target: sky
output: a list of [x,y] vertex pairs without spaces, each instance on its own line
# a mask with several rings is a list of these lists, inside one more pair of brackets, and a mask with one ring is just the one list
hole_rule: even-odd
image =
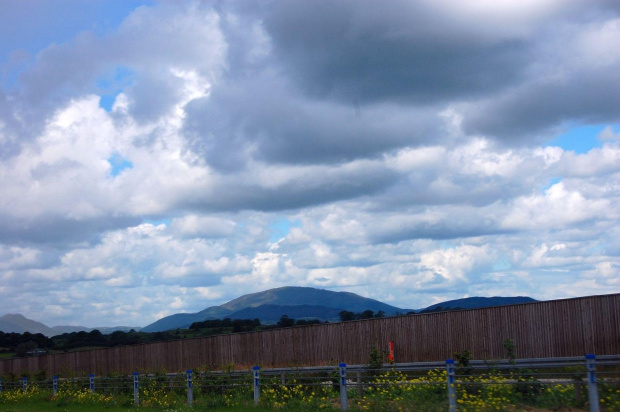
[[0,0],[0,314],[19,313],[49,325],[144,326],[168,314],[199,311],[245,294],[283,286],[305,286],[355,293],[409,310],[468,296],[528,296],[544,300],[620,292],[620,3],[616,1],[539,0],[299,1],[156,1]]

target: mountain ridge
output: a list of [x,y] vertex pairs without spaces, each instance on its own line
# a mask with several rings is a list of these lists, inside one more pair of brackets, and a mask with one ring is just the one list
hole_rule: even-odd
[[140,330],[140,327],[119,326],[111,327],[92,327],[61,325],[50,327],[40,322],[28,318],[20,314],[6,314],[0,317],[0,331],[7,333],[23,333],[28,332],[33,334],[40,333],[49,337],[59,335],[64,333],[79,332],[83,331],[88,332],[96,329],[105,334],[113,332],[117,330],[124,331],[128,331],[132,329]]
[[456,299],[438,303],[425,308],[420,312],[437,310],[437,308],[452,309],[472,309],[489,307],[511,305],[511,304],[532,303],[538,301],[532,298],[524,296],[506,297],[492,296],[494,297],[471,297]]
[[[337,316],[332,316],[334,308],[339,312],[343,310],[361,312],[365,310],[382,311],[387,315],[393,315],[399,313],[405,313],[410,310],[395,307],[373,299],[363,297],[350,292],[337,292],[315,288],[290,286],[271,289],[241,296],[219,306],[213,306],[196,313],[177,313],[160,319],[142,328],[143,332],[155,332],[186,327],[195,322],[218,318],[231,317],[238,311],[259,307],[265,305],[274,305],[288,308],[285,310],[298,312],[304,309],[294,307],[307,305],[317,307],[320,312],[329,313],[329,318],[308,313],[307,317],[318,318],[322,320],[336,320]],[[252,318],[258,318],[264,321],[260,311],[252,310],[244,313],[253,313]],[[274,321],[273,313],[269,314],[268,321]],[[288,313],[282,313],[276,320],[282,315]]]
[[295,319],[318,319],[324,321],[339,321],[339,312],[344,311],[359,313],[368,310],[375,312],[381,311],[387,316],[412,312],[419,313],[434,311],[477,308],[534,302],[538,301],[527,296],[505,297],[469,297],[442,302],[417,310],[399,308],[373,299],[363,297],[350,292],[336,292],[323,289],[304,287],[281,287],[241,296],[218,306],[211,306],[194,313],[177,313],[162,318],[142,328],[125,326],[111,327],[58,326],[50,327],[19,314],[8,314],[0,317],[0,331],[7,333],[13,332],[20,333],[41,333],[47,336],[53,336],[65,333],[84,331],[89,332],[96,329],[103,333],[111,333],[116,330],[126,331],[133,330],[147,332],[157,332],[174,329],[187,328],[193,323],[211,319],[229,318],[234,319],[259,319],[264,323],[276,323],[283,314]]

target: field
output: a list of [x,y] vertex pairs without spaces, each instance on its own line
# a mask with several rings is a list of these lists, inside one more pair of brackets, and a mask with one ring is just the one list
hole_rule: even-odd
[[[132,383],[129,377],[111,377],[106,381],[100,381],[98,391],[90,391],[84,384],[84,380],[67,380],[60,383],[57,394],[53,395],[47,381],[34,382],[26,389],[5,385],[0,395],[0,411],[22,412],[31,411],[125,411],[134,410],[187,411],[191,410],[228,411],[272,411],[276,410],[313,411],[317,410],[340,411],[340,397],[337,374],[314,376],[290,375],[283,386],[280,375],[262,377],[259,407],[253,405],[253,391],[249,377],[230,377],[223,375],[206,379],[197,374],[193,389],[193,408],[187,405],[187,387],[182,375],[172,377],[165,375],[155,376],[141,381],[139,392],[139,406],[135,406]],[[461,377],[455,386],[458,411],[588,411],[587,390],[578,398],[575,383],[538,382],[530,376],[512,376],[499,373]],[[352,385],[347,391],[349,407],[352,411],[445,411],[449,408],[446,385],[447,371],[433,370],[415,376],[396,370],[386,370],[365,376],[363,389]],[[620,386],[601,384],[599,390],[602,411],[620,411]]]

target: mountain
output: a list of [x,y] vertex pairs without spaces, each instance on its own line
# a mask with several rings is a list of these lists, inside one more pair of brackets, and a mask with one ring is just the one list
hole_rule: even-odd
[[[338,319],[337,313],[343,310],[351,311],[356,313],[371,310],[375,312],[383,311],[387,316],[410,311],[389,305],[373,299],[365,298],[350,292],[337,292],[307,287],[282,287],[261,292],[245,295],[230,301],[220,306],[214,306],[197,313],[185,313],[170,315],[142,328],[142,332],[154,332],[187,327],[194,322],[226,317],[242,319],[247,318],[253,319],[258,318],[263,322],[269,323],[285,314],[292,318],[317,318],[321,320],[331,320]],[[315,307],[313,311],[302,306]],[[306,316],[292,315],[295,313],[303,314]]]
[[49,337],[67,333],[84,331],[89,332],[95,329],[99,330],[102,334],[108,334],[117,330],[126,331],[133,329],[137,331],[142,328],[136,327],[129,327],[125,326],[92,328],[80,326],[57,326],[49,327],[42,323],[27,318],[20,314],[7,314],[0,317],[0,331],[7,333],[23,333],[28,332],[33,334],[40,333]]
[[516,304],[538,302],[535,299],[523,296],[511,297],[499,297],[471,297],[447,301],[435,304],[423,309],[417,312],[423,312],[436,311],[440,308],[445,309],[453,309],[457,308],[464,309],[472,309],[488,307],[501,306]]
[[[412,311],[391,306],[376,300],[365,298],[350,292],[337,292],[307,287],[283,287],[241,296],[220,306],[213,306],[196,313],[181,313],[168,316],[142,328],[142,332],[155,332],[181,328],[188,328],[192,323],[212,319],[224,318],[239,319],[259,319],[264,323],[275,323],[284,315],[297,319],[339,320],[339,312],[343,310],[358,313],[368,310],[375,312],[382,311],[388,316]],[[432,305],[427,308],[415,311],[416,313],[458,308],[463,309],[468,309],[524,303],[537,302],[533,298],[519,296],[517,297],[472,297],[448,301]]]
[[370,310],[377,311],[381,310],[388,314],[403,312],[404,310],[381,302],[373,299],[365,298],[350,292],[335,292],[327,290],[307,287],[282,287],[261,292],[245,295],[235,299],[221,306],[226,309],[233,310],[238,310],[249,307],[255,307],[267,304],[284,306],[307,305],[311,305],[335,308],[339,308],[355,312],[361,312],[365,310]]
[[39,322],[27,318],[20,314],[6,314],[0,318],[0,331],[7,333],[20,333],[29,332],[34,334],[41,333],[44,335],[49,336],[55,335],[53,329]]

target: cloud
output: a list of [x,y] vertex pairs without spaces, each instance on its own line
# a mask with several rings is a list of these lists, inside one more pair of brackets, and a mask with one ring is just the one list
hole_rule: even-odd
[[[274,54],[283,61],[288,73],[297,80],[304,92],[314,97],[327,97],[350,102],[357,101],[361,103],[391,100],[421,103],[439,101],[460,96],[471,96],[503,86],[520,77],[520,62],[525,54],[523,40],[516,36],[483,32],[480,28],[485,22],[474,25],[464,22],[454,9],[446,4],[437,6],[428,2],[380,4],[369,0],[363,5],[348,3],[314,2],[310,4],[280,3],[265,20],[265,26],[273,41]],[[488,16],[489,21],[497,16]]]
[[617,14],[609,20],[558,25],[554,33],[549,33],[548,44],[541,43],[536,46],[546,57],[538,61],[530,76],[503,93],[463,105],[464,129],[467,133],[478,133],[506,139],[521,140],[547,136],[557,127],[568,122],[597,123],[619,122],[618,114],[615,108],[620,104],[617,67],[620,62],[620,55],[616,49],[612,49],[608,38],[619,35],[620,23]]
[[515,228],[513,227],[536,229],[543,227],[552,228],[558,228],[608,215],[611,206],[606,199],[588,200],[579,191],[569,191],[561,181],[549,188],[543,196],[535,195],[516,199],[513,211],[508,214],[501,225],[507,228]]
[[[265,288],[295,285],[347,290],[406,308],[419,308],[442,300],[478,295],[529,295],[540,299],[619,291],[614,277],[620,264],[618,108],[620,61],[617,45],[620,9],[615,1],[486,1],[391,3],[366,0],[360,3],[322,1],[258,3],[201,2],[120,5],[113,17],[83,9],[89,17],[73,21],[65,9],[55,10],[68,31],[51,30],[51,22],[26,45],[14,37],[0,48],[0,297],[8,308],[49,324],[69,323],[140,326],[177,311],[193,312]],[[550,143],[574,128],[582,133],[596,129],[597,136],[584,136],[593,145],[577,152]],[[274,237],[274,221],[287,223]]]

